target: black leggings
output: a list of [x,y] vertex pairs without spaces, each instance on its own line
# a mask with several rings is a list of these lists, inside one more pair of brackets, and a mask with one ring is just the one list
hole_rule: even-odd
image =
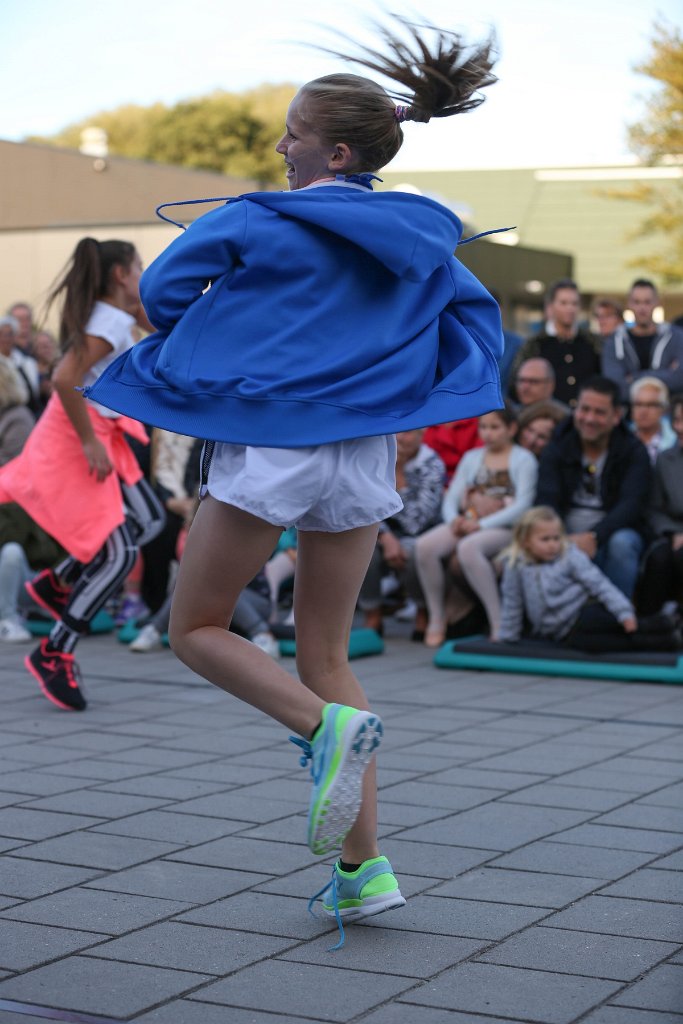
[[638,617],[638,629],[633,633],[626,633],[621,623],[602,605],[595,603],[588,603],[582,608],[578,618],[567,637],[562,642],[564,646],[593,653],[626,653],[636,651],[660,652],[674,649],[672,620],[659,615]]
[[683,547],[674,552],[670,537],[664,537],[654,542],[647,552],[644,561],[641,579],[638,586],[637,597],[637,607],[645,616],[657,612],[665,602],[672,600],[680,601],[683,595]]
[[[84,565],[69,557],[55,571],[67,583],[74,585],[62,617],[62,621],[68,632],[79,634],[85,632],[90,621],[122,584],[135,564],[139,547],[157,535],[165,522],[165,511],[150,485],[144,478],[133,485],[121,484],[126,519],[107,539],[92,561]],[[59,641],[55,635],[52,640]]]

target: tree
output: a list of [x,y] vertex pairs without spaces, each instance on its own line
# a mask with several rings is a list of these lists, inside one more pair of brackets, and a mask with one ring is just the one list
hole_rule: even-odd
[[[683,153],[683,39],[678,29],[660,22],[654,24],[650,56],[634,70],[655,80],[659,87],[646,101],[643,118],[629,127],[629,141],[634,152],[647,164],[679,164]],[[658,249],[630,263],[661,277],[665,284],[683,283],[683,177],[665,186],[641,184],[627,190],[610,190],[612,196],[647,204],[649,210],[633,234],[638,237],[658,237]]]
[[282,84],[274,86],[266,85],[241,94],[217,91],[207,96],[184,100],[170,107],[160,103],[149,106],[125,105],[110,111],[101,112],[66,128],[52,137],[31,140],[78,149],[83,128],[96,125],[107,133],[109,152],[114,155],[178,165],[252,179],[262,185],[280,183],[283,177],[282,159],[273,149],[282,133],[288,104],[296,91],[296,85]]

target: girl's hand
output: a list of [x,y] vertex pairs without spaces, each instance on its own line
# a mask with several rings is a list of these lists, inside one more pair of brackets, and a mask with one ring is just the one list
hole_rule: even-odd
[[634,615],[622,621],[623,630],[627,633],[634,633],[637,629],[637,621]]
[[93,439],[83,443],[83,450],[87,460],[90,474],[94,474],[98,482],[102,482],[112,471],[113,467],[110,461],[105,446],[98,440],[94,437]]

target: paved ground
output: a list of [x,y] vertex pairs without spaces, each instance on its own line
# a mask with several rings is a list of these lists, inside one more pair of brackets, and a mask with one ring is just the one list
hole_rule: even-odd
[[683,1021],[683,762],[683,688],[434,670],[424,649],[401,638],[388,640],[386,654],[355,663],[387,727],[380,758],[383,849],[394,864],[409,905],[366,926],[349,926],[344,950],[329,953],[337,930],[306,915],[306,898],[328,878],[329,863],[317,861],[302,843],[309,783],[283,730],[192,676],[167,652],[136,657],[110,637],[87,639],[80,650],[91,706],[84,715],[60,712],[43,699],[20,667],[22,652],[4,647],[0,653],[0,853],[0,1022],[133,1020],[147,1024],[274,1024],[306,1020],[374,1024],[491,1024],[495,1021],[553,1024],[666,1024]]

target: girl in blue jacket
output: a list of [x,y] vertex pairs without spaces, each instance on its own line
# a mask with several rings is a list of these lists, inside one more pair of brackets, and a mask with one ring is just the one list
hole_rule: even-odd
[[[337,73],[307,83],[294,97],[276,151],[282,155],[289,191],[246,194],[196,220],[147,270],[141,283],[143,304],[158,331],[117,364],[90,392],[98,401],[167,429],[209,439],[203,455],[204,498],[188,538],[178,579],[170,628],[172,648],[197,673],[269,714],[303,738],[296,740],[312,763],[313,784],[307,841],[316,854],[342,848],[323,906],[328,914],[353,920],[404,904],[390,865],[377,848],[374,753],[383,731],[347,661],[348,641],[358,594],[376,543],[378,524],[402,508],[394,480],[396,432],[483,413],[502,404],[496,362],[503,345],[498,307],[486,290],[454,257],[462,225],[450,211],[425,197],[371,190],[374,174],[397,154],[403,140],[402,123],[461,113],[483,102],[476,90],[492,83],[492,41],[469,49],[457,35],[436,30],[433,44],[404,22],[415,49],[384,32],[392,57],[367,51],[355,60],[401,83],[401,105],[371,79]],[[239,592],[265,563],[282,531],[296,524],[299,534],[295,595],[298,682],[260,650],[226,630]]]

